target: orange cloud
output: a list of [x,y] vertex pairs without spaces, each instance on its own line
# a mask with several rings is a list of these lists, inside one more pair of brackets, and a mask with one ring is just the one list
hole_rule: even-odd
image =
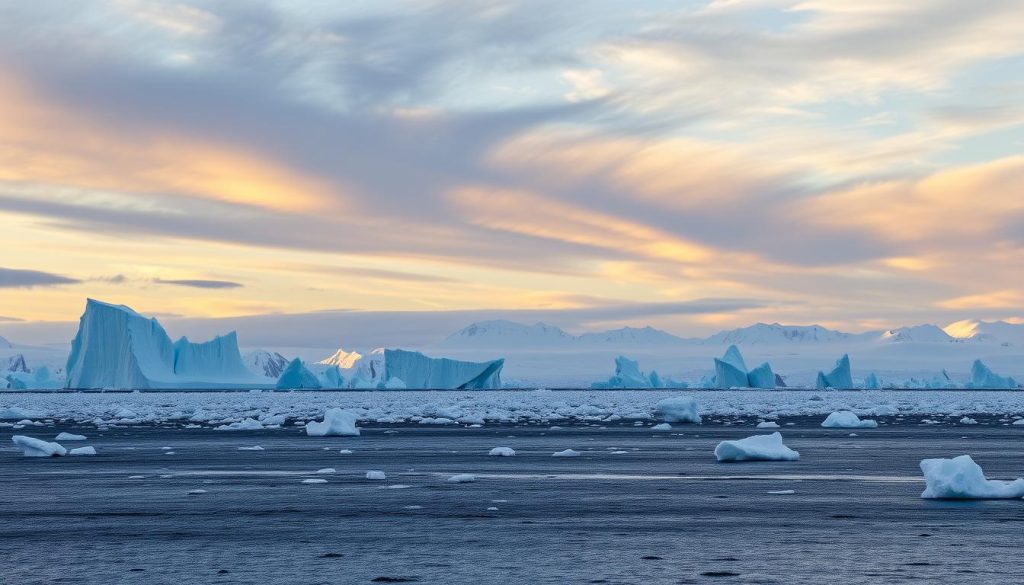
[[135,194],[185,195],[282,211],[338,210],[344,198],[343,190],[323,179],[299,172],[264,156],[237,146],[187,136],[166,134],[154,136],[106,126],[84,118],[78,113],[49,102],[11,77],[0,74],[0,122],[5,130],[0,135],[0,181],[111,191]]

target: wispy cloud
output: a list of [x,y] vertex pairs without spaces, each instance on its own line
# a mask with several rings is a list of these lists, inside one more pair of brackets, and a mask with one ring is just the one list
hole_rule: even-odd
[[240,283],[230,281],[216,280],[192,279],[160,279],[158,278],[153,280],[154,283],[159,284],[179,286],[203,289],[231,289],[240,288],[244,286]]
[[78,283],[82,281],[76,279],[56,274],[41,271],[20,269],[13,269],[0,267],[0,288],[22,288],[47,287]]

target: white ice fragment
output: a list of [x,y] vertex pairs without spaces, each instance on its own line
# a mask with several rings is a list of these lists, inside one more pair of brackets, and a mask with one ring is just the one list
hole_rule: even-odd
[[981,467],[975,463],[969,455],[963,455],[950,459],[923,459],[920,464],[926,483],[926,488],[921,497],[927,499],[1012,499],[1024,497],[1024,479],[1019,478],[1011,481],[987,480]]
[[760,421],[755,427],[763,429],[769,428],[773,429],[780,428],[780,426],[777,422],[773,421]]
[[829,428],[875,428],[879,425],[873,420],[862,420],[854,413],[850,411],[844,410],[832,412],[821,424],[822,427]]
[[87,437],[83,435],[79,435],[65,432],[61,432],[56,436],[55,441],[82,441],[87,440]]
[[305,428],[308,436],[358,436],[360,431],[356,424],[358,417],[356,413],[338,408],[331,408],[326,411],[322,422],[313,421],[306,424]]
[[959,420],[959,423],[965,425],[975,425],[979,423],[976,419],[969,417],[965,416]]
[[192,489],[194,490],[190,490],[186,493],[189,495],[197,495],[206,494],[207,492],[206,490],[202,489]]
[[67,450],[61,445],[55,442],[48,442],[38,439],[21,435],[14,435],[11,440],[23,450],[24,457],[40,457],[63,456],[67,454]]
[[92,446],[85,446],[83,447],[74,448],[69,451],[69,455],[74,456],[93,456],[97,455],[96,449]]
[[333,474],[337,472],[335,468],[321,468],[316,471],[317,474]]
[[254,445],[256,446],[246,446],[238,447],[238,450],[243,451],[263,451],[264,449],[263,447],[259,445]]
[[513,456],[516,454],[514,450],[508,447],[495,447],[489,451],[488,455],[493,456],[499,456],[506,457]]
[[652,426],[650,430],[655,431],[668,431],[672,430],[672,426],[667,423],[662,423]]
[[698,406],[696,401],[693,397],[685,396],[676,396],[663,399],[656,403],[655,408],[655,415],[666,422],[697,423],[701,423],[701,418],[698,412]]
[[324,484],[328,483],[326,479],[318,478],[312,478],[308,479],[304,479],[300,482],[303,484]]
[[254,418],[247,418],[240,421],[218,426],[214,428],[214,430],[223,431],[237,431],[260,430],[264,429],[264,425],[258,420]]
[[457,474],[448,478],[447,481],[450,483],[470,483],[476,481],[476,477],[471,474]]
[[552,456],[557,457],[576,457],[581,456],[579,452],[572,449],[565,449],[565,450],[553,453]]
[[340,451],[339,449],[339,454],[345,455],[354,453],[352,452],[354,451],[347,449],[341,449]]
[[757,435],[742,439],[722,442],[716,447],[714,454],[719,462],[756,461],[794,461],[799,460],[799,453],[784,445],[781,433],[777,432],[770,435]]
[[796,493],[795,490],[774,490],[772,491],[768,491],[767,494],[770,495],[791,495]]
[[375,470],[371,470],[366,472],[366,479],[371,480],[385,480],[386,476],[383,471]]

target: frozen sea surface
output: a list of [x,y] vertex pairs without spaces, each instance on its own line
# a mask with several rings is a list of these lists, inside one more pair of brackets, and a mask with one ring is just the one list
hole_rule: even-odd
[[[881,427],[847,432],[820,428],[821,415],[780,417],[785,443],[801,453],[801,461],[718,464],[712,452],[718,442],[758,434],[756,416],[705,417],[705,425],[674,425],[672,432],[656,432],[632,422],[537,424],[438,425],[365,423],[360,437],[308,437],[297,427],[231,432],[148,423],[107,428],[68,423],[0,430],[0,454],[5,490],[0,502],[0,581],[20,584],[85,583],[615,583],[856,583],[1010,583],[1024,578],[1016,559],[1024,501],[923,501],[920,459],[970,453],[990,478],[1009,479],[1024,473],[1023,426],[1008,425],[1001,414],[976,414],[979,425],[962,426],[949,417],[880,418]],[[17,432],[50,439],[61,431],[85,434],[100,455],[86,458],[24,458],[9,440]],[[497,445],[514,448],[516,457],[491,457],[487,453]],[[570,448],[582,454],[572,458],[551,457],[551,453]],[[385,481],[367,481],[367,470],[385,471]],[[456,474],[473,474],[475,483],[448,482]],[[238,451],[258,443],[263,451]],[[36,408],[67,408],[50,402]]]

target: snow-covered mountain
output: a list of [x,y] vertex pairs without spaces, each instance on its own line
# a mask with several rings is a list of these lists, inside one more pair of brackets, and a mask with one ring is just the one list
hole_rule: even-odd
[[441,348],[456,349],[472,349],[497,347],[511,349],[523,348],[556,347],[568,346],[576,342],[576,338],[558,327],[542,323],[527,325],[504,320],[491,320],[473,323],[448,337],[437,345]]
[[340,347],[335,353],[317,362],[318,365],[335,366],[342,369],[350,369],[364,356],[356,351],[348,352]]
[[673,345],[689,343],[688,340],[648,326],[642,328],[626,327],[602,332],[584,333],[576,338],[579,343],[585,344],[630,345]]
[[950,324],[944,328],[945,333],[956,339],[968,339],[974,341],[1015,345],[1024,345],[1024,323],[1019,324],[1002,321],[987,322],[978,320],[964,320]]
[[258,349],[248,353],[243,357],[243,361],[250,371],[255,373],[275,380],[279,378],[290,361],[279,353]]
[[955,342],[954,338],[941,328],[935,325],[927,324],[915,326],[903,327],[886,331],[878,338],[882,341],[893,342],[922,342],[926,343]]
[[758,323],[747,327],[720,332],[705,339],[703,344],[744,345],[762,344],[769,345],[788,343],[832,343],[852,340],[861,336],[828,329],[818,325],[802,326],[789,326],[776,323],[770,324]]

